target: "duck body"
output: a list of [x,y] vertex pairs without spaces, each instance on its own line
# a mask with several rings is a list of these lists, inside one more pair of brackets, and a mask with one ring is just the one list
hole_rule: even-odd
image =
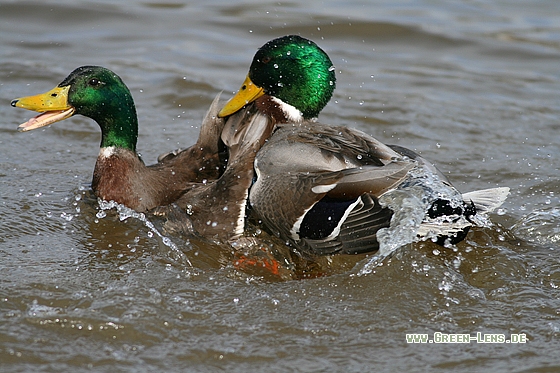
[[[473,217],[478,213],[486,213],[501,205],[509,192],[509,188],[498,188],[470,193],[466,199],[436,167],[411,150],[395,145],[389,146],[360,131],[342,126],[331,126],[320,123],[316,118],[333,93],[336,80],[332,63],[326,53],[312,42],[296,35],[290,35],[270,41],[258,50],[253,59],[247,76],[239,91],[222,109],[219,116],[226,117],[248,104],[256,108],[256,115],[267,118],[276,128],[257,155],[254,164],[256,179],[249,192],[249,200],[253,215],[272,232],[302,252],[313,255],[354,254],[377,251],[380,247],[379,237],[408,230],[407,241],[400,241],[401,245],[420,239],[430,239],[440,244],[454,244],[464,239],[473,223]],[[227,121],[222,136],[243,129],[243,122],[232,129]]]
[[[274,134],[259,152],[255,160],[256,180],[250,189],[249,200],[253,212],[272,232],[308,253],[316,255],[353,254],[376,251],[379,247],[377,232],[383,228],[390,228],[395,211],[380,202],[383,198],[390,199],[392,193],[403,192],[426,207],[426,222],[439,220],[439,224],[434,224],[417,239],[429,238],[439,243],[456,243],[464,239],[471,225],[470,218],[476,214],[476,207],[472,201],[463,201],[461,194],[431,165],[410,151],[398,147],[392,148],[362,132],[345,127],[329,126],[314,122],[305,122],[300,125],[279,125]],[[438,187],[438,194],[432,191]]]
[[223,156],[218,149],[218,137],[212,145],[203,144],[199,141],[194,145],[177,153],[169,153],[155,164],[147,166],[136,152],[124,148],[114,147],[101,148],[93,171],[92,188],[96,196],[102,200],[113,201],[122,204],[139,212],[144,212],[159,206],[163,206],[177,201],[189,190],[198,184],[217,179],[220,175],[222,164],[221,157]]
[[158,206],[167,205],[174,202],[182,196],[194,183],[202,181],[196,173],[196,169],[189,170],[185,167],[175,167],[164,162],[146,166],[136,153],[126,149],[113,147],[100,149],[93,173],[92,188],[96,196],[103,200],[117,202],[140,212],[144,212]]

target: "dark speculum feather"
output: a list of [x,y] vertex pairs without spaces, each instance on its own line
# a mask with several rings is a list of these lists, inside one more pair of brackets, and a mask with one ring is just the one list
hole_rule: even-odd
[[307,212],[301,224],[299,233],[301,238],[318,239],[322,239],[328,237],[340,222],[348,208],[356,201],[354,200],[337,200],[326,197],[314,205],[312,209]]

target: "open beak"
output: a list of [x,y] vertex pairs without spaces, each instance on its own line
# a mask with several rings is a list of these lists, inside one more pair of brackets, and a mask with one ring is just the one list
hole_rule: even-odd
[[52,124],[70,117],[75,113],[75,108],[68,104],[68,93],[70,85],[63,87],[57,87],[45,93],[16,99],[11,102],[12,106],[43,113],[18,126],[18,130],[22,132],[31,130]]
[[233,114],[239,110],[244,106],[254,101],[265,94],[263,88],[259,87],[252,82],[248,74],[241,87],[237,93],[228,101],[218,114],[219,117],[225,117]]

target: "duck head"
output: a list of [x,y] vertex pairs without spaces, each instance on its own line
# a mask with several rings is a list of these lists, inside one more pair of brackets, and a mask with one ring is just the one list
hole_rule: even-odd
[[135,151],[138,134],[138,122],[135,106],[130,91],[118,75],[108,69],[98,66],[83,66],[76,69],[57,86],[51,90],[42,94],[15,99],[11,102],[12,106],[42,113],[17,127],[19,131],[28,131],[58,122],[77,114],[83,115],[96,121],[102,130],[101,148],[114,146]]
[[334,91],[336,82],[335,69],[328,55],[312,41],[296,35],[289,35],[269,41],[258,50],[253,59],[247,76],[241,87],[235,96],[226,103],[218,116],[223,117],[233,114],[250,102],[256,102],[260,110],[277,117],[284,116],[280,121],[298,121],[317,117],[319,113],[329,101]]

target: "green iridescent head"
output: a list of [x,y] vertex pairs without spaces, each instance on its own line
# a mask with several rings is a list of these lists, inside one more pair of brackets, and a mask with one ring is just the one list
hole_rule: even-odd
[[331,60],[325,52],[313,42],[309,40],[296,35],[290,35],[269,41],[258,50],[254,57],[246,80],[235,97],[231,99],[221,111],[220,116],[229,115],[238,110],[245,104],[254,100],[264,94],[274,97],[298,109],[306,119],[317,117],[320,112],[332,97],[336,82],[335,70]]
[[18,127],[20,131],[26,131],[42,127],[62,120],[77,114],[86,116],[96,121],[102,130],[102,136],[101,147],[117,147],[135,150],[138,133],[138,124],[135,106],[130,91],[121,79],[113,72],[105,68],[97,66],[83,66],[76,69],[55,88],[43,94],[20,98],[13,101],[11,105],[43,113]]

